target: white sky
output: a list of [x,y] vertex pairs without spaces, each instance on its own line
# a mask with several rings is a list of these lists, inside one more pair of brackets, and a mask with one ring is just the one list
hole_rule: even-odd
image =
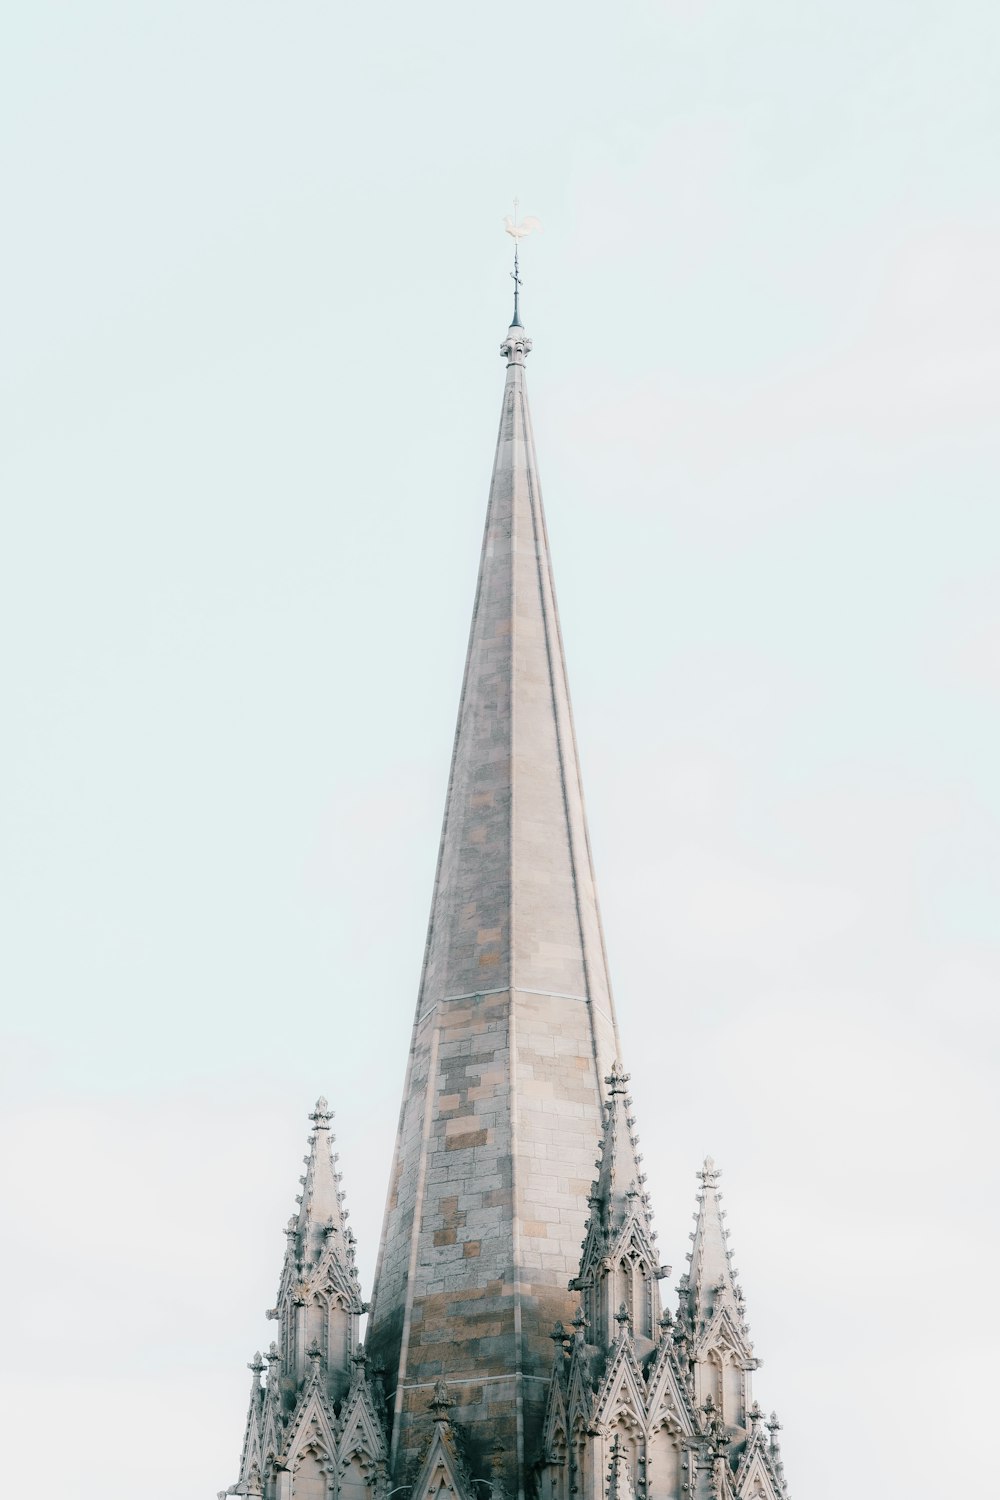
[[236,1477],[252,1350],[263,1345],[313,1099],[330,1095],[365,1282],[370,1285],[416,988],[503,376],[497,349],[510,309],[503,216],[515,191],[546,227],[524,252],[531,391],[608,942],[646,1163],[665,1258],[682,1270],[700,1158],[717,1156],[762,1369],[756,1394],[783,1417],[786,1472],[799,1500],[981,1493],[995,1341],[1000,655],[997,404],[1000,393],[1000,12],[988,0],[711,3],[362,5],[40,0],[6,8],[0,44],[4,329],[0,376],[3,907],[4,1391],[7,1487],[79,1500],[212,1496]]

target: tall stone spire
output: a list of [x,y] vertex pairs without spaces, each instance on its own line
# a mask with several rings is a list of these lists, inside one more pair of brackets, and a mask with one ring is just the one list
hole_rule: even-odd
[[500,349],[508,368],[425,954],[367,1339],[373,1357],[385,1366],[395,1482],[420,1451],[430,1388],[445,1380],[474,1478],[487,1474],[489,1452],[499,1439],[510,1456],[505,1480],[516,1494],[524,1494],[526,1468],[537,1456],[551,1362],[550,1328],[574,1312],[567,1284],[577,1271],[597,1143],[602,1131],[602,1082],[620,1051],[599,915],[525,380],[525,360],[531,346],[517,317]]

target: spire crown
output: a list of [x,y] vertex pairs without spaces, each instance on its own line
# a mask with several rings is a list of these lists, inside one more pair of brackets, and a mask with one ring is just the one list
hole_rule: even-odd
[[500,353],[507,361],[508,367],[515,366],[523,366],[528,355],[533,347],[531,339],[526,336],[520,322],[511,324],[506,338],[500,347]]
[[330,1110],[327,1099],[321,1095],[317,1100],[315,1107],[308,1117],[314,1124],[316,1129],[328,1129],[335,1112]]
[[611,1095],[627,1095],[627,1085],[631,1076],[624,1070],[617,1058],[613,1062],[610,1072],[604,1079]]
[[714,1159],[710,1156],[706,1156],[702,1167],[696,1174],[704,1188],[715,1188],[722,1172],[716,1167]]

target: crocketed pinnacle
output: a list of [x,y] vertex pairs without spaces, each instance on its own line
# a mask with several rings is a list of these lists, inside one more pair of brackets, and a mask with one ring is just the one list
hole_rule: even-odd
[[711,1157],[706,1157],[698,1176],[701,1183],[688,1274],[681,1286],[682,1311],[687,1311],[693,1333],[696,1338],[710,1323],[720,1308],[725,1307],[742,1335],[747,1337],[742,1291],[736,1282],[727,1232],[723,1223],[725,1212],[720,1205],[721,1195],[717,1186],[720,1173]]
[[[290,1500],[327,1493],[326,1474],[340,1474],[344,1493],[358,1497],[364,1493],[366,1475],[385,1466],[387,1451],[379,1391],[367,1378],[364,1353],[358,1341],[359,1321],[364,1310],[354,1260],[353,1237],[346,1228],[329,1129],[332,1112],[321,1097],[309,1117],[313,1126],[298,1210],[286,1227],[287,1245],[275,1305],[267,1314],[279,1326],[265,1358],[254,1355],[247,1421],[238,1482],[225,1493],[261,1497],[280,1495]],[[287,1477],[295,1473],[295,1482],[289,1489]]]
[[325,1253],[331,1253],[344,1268],[354,1283],[357,1279],[354,1261],[353,1236],[346,1226],[346,1212],[343,1208],[343,1193],[340,1188],[341,1177],[336,1168],[337,1157],[332,1148],[335,1139],[330,1128],[333,1113],[324,1097],[320,1097],[309,1117],[313,1127],[309,1140],[309,1153],[304,1159],[306,1173],[299,1179],[302,1191],[298,1198],[298,1213],[289,1221],[286,1260],[299,1268],[314,1265]]
[[641,1155],[637,1152],[638,1138],[635,1132],[635,1119],[631,1112],[632,1100],[627,1091],[629,1077],[616,1059],[604,1081],[607,1087],[604,1128],[601,1141],[598,1176],[595,1186],[595,1193],[606,1233],[615,1234],[628,1218],[637,1214],[647,1229],[650,1223],[648,1198],[643,1189],[645,1178],[640,1169]]

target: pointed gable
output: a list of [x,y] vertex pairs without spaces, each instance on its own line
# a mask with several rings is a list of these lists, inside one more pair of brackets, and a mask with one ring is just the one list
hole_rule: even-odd
[[646,1412],[646,1388],[642,1370],[637,1360],[633,1341],[627,1330],[623,1328],[594,1401],[594,1421],[600,1425],[613,1426],[625,1412],[637,1423],[644,1424]]
[[575,1325],[576,1333],[571,1352],[568,1374],[566,1378],[567,1390],[566,1406],[570,1434],[576,1433],[580,1426],[587,1428],[592,1424],[594,1403],[592,1380],[592,1360],[597,1351],[590,1348],[584,1341],[584,1327],[582,1318],[578,1318]]
[[542,1452],[544,1462],[557,1458],[561,1459],[569,1440],[570,1425],[567,1409],[564,1383],[567,1378],[567,1358],[561,1335],[563,1331],[561,1323],[557,1327],[557,1334],[553,1335],[556,1347],[543,1424]]
[[693,1437],[698,1432],[698,1423],[688,1387],[676,1355],[668,1324],[663,1329],[655,1357],[647,1377],[647,1412],[650,1429],[663,1424],[687,1437]]
[[324,1387],[319,1359],[314,1356],[310,1375],[298,1401],[285,1435],[281,1458],[286,1467],[291,1467],[299,1453],[309,1446],[321,1451],[332,1461],[336,1451],[336,1417]]
[[443,1380],[436,1385],[430,1408],[435,1423],[430,1441],[411,1492],[411,1500],[435,1500],[439,1495],[444,1500],[472,1500],[476,1488],[469,1482],[448,1413],[452,1404],[447,1392],[447,1386]]
[[355,1373],[340,1415],[339,1455],[342,1464],[346,1464],[356,1457],[361,1458],[363,1469],[388,1457],[388,1451],[382,1414],[378,1407],[367,1376],[364,1353],[360,1349],[354,1360]]
[[[756,1405],[751,1413],[751,1433],[734,1479],[734,1491],[739,1500],[783,1500],[784,1488],[780,1474],[775,1466],[773,1456],[763,1432],[762,1414]],[[777,1420],[772,1418],[773,1429],[777,1428]]]
[[265,1368],[265,1364],[258,1350],[248,1367],[252,1373],[251,1389],[240,1468],[240,1483],[244,1485],[254,1482],[259,1483],[263,1467],[262,1435],[265,1391],[261,1383],[261,1375]]

